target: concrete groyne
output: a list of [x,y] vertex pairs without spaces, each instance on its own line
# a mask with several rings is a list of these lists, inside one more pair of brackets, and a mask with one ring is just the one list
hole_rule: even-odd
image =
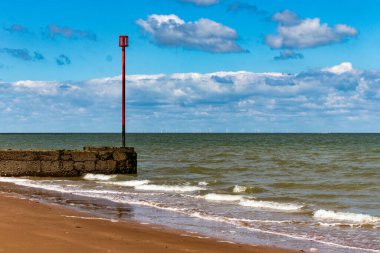
[[127,147],[86,147],[82,150],[0,150],[0,176],[14,176],[12,177],[23,176],[50,177],[75,177],[87,173],[112,174],[133,174],[137,173],[137,155],[133,148]]

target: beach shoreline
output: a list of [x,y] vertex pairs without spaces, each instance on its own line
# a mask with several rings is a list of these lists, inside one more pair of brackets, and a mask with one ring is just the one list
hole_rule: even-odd
[[48,204],[33,200],[23,199],[12,193],[0,192],[0,204],[0,252],[114,252],[150,252],[234,252],[289,253],[298,251],[262,246],[257,246],[240,244],[219,240],[215,238],[208,238],[188,232],[168,228],[152,224],[143,224],[132,221],[114,221],[99,217],[89,213],[78,211],[52,204]]

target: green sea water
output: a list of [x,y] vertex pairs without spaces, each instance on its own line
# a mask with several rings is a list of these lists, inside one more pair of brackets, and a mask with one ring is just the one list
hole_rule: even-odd
[[[270,244],[301,249],[313,247],[329,252],[380,252],[380,134],[127,134],[127,144],[134,147],[138,154],[138,175],[110,177],[99,175],[89,175],[85,178],[60,180],[48,179],[1,179],[23,186],[61,192],[70,191],[82,196],[135,206],[135,219],[191,230],[240,242]],[[84,146],[120,146],[120,134],[0,134],[0,148],[49,149],[80,149]]]

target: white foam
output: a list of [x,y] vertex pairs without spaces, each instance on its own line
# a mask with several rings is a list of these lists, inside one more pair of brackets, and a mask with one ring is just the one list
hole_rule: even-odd
[[107,181],[113,179],[117,177],[117,175],[112,175],[96,174],[89,173],[85,175],[84,174],[83,179],[88,180],[95,181],[93,180],[98,181]]
[[92,194],[100,194],[104,195],[109,194],[119,194],[120,192],[108,190],[81,189],[78,188],[79,186],[69,184],[61,185],[53,185],[51,184],[51,180],[34,180],[15,178],[11,178],[0,177],[0,182],[7,182],[22,186],[41,189],[63,193],[77,194],[78,195],[87,196],[91,197]]
[[97,217],[90,217],[80,216],[76,216],[60,215],[67,218],[83,219],[86,220],[101,220],[113,222],[116,223],[114,222],[118,222],[118,220],[113,219],[109,219]]
[[235,185],[233,189],[233,192],[236,193],[241,193],[246,191],[247,189],[247,187],[243,186]]
[[313,217],[317,219],[328,220],[343,221],[347,221],[356,223],[361,224],[369,224],[380,223],[380,218],[372,216],[365,214],[352,213],[338,212],[330,211],[321,209],[315,212]]
[[0,177],[0,182],[5,182],[12,183],[17,185],[29,187],[34,188],[41,188],[47,190],[53,191],[57,191],[63,193],[72,193],[73,189],[69,190],[57,185],[42,185],[44,181],[33,181],[28,179],[10,178]]
[[45,189],[50,188],[48,189],[56,188],[59,192],[66,191],[78,195],[83,196],[96,197],[109,200],[120,203],[125,203],[146,206],[152,207],[165,210],[184,214],[189,216],[206,220],[213,220],[213,221],[226,223],[237,226],[238,228],[243,228],[254,231],[281,236],[289,238],[297,239],[302,240],[312,241],[335,247],[357,250],[368,252],[380,253],[379,250],[368,249],[348,246],[326,241],[320,240],[316,238],[312,238],[302,235],[295,235],[272,231],[256,228],[244,226],[242,227],[238,219],[233,219],[225,217],[221,217],[204,214],[183,208],[176,208],[165,206],[159,203],[145,202],[147,201],[129,199],[125,196],[118,195],[118,196],[113,195],[113,196],[101,194],[89,194],[89,191],[84,191],[84,192],[73,190],[69,191],[69,189],[65,190],[64,189],[58,190],[59,187],[50,187],[47,185],[41,185],[47,183],[47,181],[38,181],[25,179],[15,178],[8,178],[0,177],[0,182],[6,182],[13,183],[19,185]]
[[200,186],[206,186],[209,184],[207,182],[203,181],[202,181],[197,184]]
[[223,194],[219,194],[209,193],[211,194],[207,194],[203,197],[207,200],[216,201],[239,201],[243,199],[243,197],[239,195],[233,195]]
[[295,211],[299,210],[304,206],[290,203],[280,203],[268,201],[250,200],[241,200],[239,204],[242,206],[249,207],[257,208],[262,209],[267,209],[283,211]]
[[140,186],[148,184],[151,181],[147,180],[131,180],[127,181],[119,181],[105,182],[103,183],[115,185],[119,186],[132,187]]
[[142,184],[144,185],[139,185],[135,186],[136,191],[137,190],[152,191],[174,192],[192,192],[196,191],[203,190],[205,189],[197,186],[176,185],[157,185],[151,184],[153,185],[146,184]]

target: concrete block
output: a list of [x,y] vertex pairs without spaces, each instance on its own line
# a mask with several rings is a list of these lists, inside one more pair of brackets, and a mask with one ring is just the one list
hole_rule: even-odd
[[38,174],[40,171],[40,166],[41,166],[39,161],[30,161],[26,163],[22,161],[17,161],[10,160],[6,161],[0,161],[0,175],[3,176],[25,176],[29,175],[33,176]]
[[113,159],[117,161],[122,161],[127,159],[127,156],[125,152],[121,151],[114,151],[113,154]]
[[61,163],[58,161],[41,161],[41,171],[42,175],[48,175],[50,172],[53,176],[54,175],[58,174],[61,170]]
[[116,161],[112,160],[103,161],[99,160],[98,162],[97,160],[95,167],[95,171],[100,172],[106,174],[111,174],[115,173],[116,169]]
[[35,151],[34,154],[36,158],[35,160],[38,159],[40,161],[58,161],[60,159],[60,155],[59,152],[55,151],[38,151],[40,152]]
[[28,150],[23,150],[23,152],[19,152],[18,150],[6,150],[1,152],[0,153],[0,160],[6,160],[25,161],[29,161],[38,160],[38,156],[36,156],[35,152]]
[[92,173],[96,171],[95,161],[88,161],[84,162],[84,167],[82,171],[84,173]]
[[79,161],[95,161],[97,160],[95,152],[79,151],[73,151],[72,153],[71,151],[72,160],[76,162]]
[[118,173],[133,174],[137,172],[137,157],[133,148],[124,148],[110,147],[93,148],[89,147],[82,151],[58,150],[0,150],[0,176],[38,176],[65,177],[78,176],[85,173],[96,173],[109,174]]
[[85,167],[85,162],[74,162],[73,166],[75,170],[82,171],[84,171]]

